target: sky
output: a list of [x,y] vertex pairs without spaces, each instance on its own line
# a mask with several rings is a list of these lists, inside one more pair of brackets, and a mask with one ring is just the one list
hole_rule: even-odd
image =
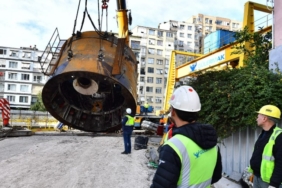
[[[57,27],[61,39],[67,39],[72,36],[79,0],[6,0],[0,7],[0,47],[27,47],[36,45],[39,50],[44,50],[54,31]],[[225,17],[233,20],[243,21],[244,4],[248,1],[242,0],[175,0],[171,1],[165,0],[127,0],[127,9],[131,10],[132,18],[132,24],[129,29],[139,26],[143,26],[157,28],[158,24],[169,20],[184,21],[199,13],[212,16]],[[117,23],[115,18],[117,9],[116,0],[110,0],[108,4],[108,24],[106,24],[106,11],[103,11],[103,17],[101,17],[102,11],[100,8],[100,19],[102,22],[102,30],[117,32],[118,28]],[[101,7],[101,0],[87,0],[87,9],[95,25],[98,27],[98,1]],[[81,0],[80,8],[78,12],[78,16],[75,30],[80,30],[82,22],[83,13],[85,9],[85,0]],[[86,16],[82,31],[86,31],[93,30],[90,20]],[[251,0],[254,2],[266,5],[268,0]],[[259,13],[255,13],[256,20],[256,14],[260,16]]]

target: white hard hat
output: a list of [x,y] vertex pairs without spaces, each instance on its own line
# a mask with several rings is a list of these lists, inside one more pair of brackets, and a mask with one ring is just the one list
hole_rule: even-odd
[[197,112],[201,110],[201,106],[200,99],[196,91],[190,86],[181,86],[175,90],[169,102],[172,107],[179,110],[189,112]]
[[126,111],[128,114],[132,114],[130,113],[132,112],[130,108],[127,108]]

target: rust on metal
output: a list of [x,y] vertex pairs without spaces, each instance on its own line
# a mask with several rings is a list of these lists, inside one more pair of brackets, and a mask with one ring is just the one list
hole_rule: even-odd
[[[136,108],[136,103],[137,95],[136,91],[137,81],[137,62],[134,54],[130,48],[126,45],[118,45],[117,38],[113,36],[102,38],[94,31],[83,32],[79,38],[74,37],[68,39],[59,54],[60,54],[56,62],[56,66],[48,73],[52,75],[43,88],[42,96],[43,102],[47,110],[57,119],[61,122],[71,127],[82,130],[92,132],[101,132],[115,130],[121,128],[121,119],[126,108],[131,108],[134,115]],[[123,53],[117,53],[117,49]],[[119,56],[118,62],[115,60]]]

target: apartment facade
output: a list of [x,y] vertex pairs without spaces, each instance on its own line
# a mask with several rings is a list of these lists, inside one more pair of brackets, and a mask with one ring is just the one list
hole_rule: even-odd
[[[213,32],[220,29],[236,31],[242,28],[242,22],[235,21],[230,19],[200,14],[193,16],[186,21],[182,21],[170,20],[159,24],[157,29],[143,26],[137,26],[131,30],[133,34],[130,38],[130,45],[133,51],[134,51],[139,62],[138,69],[139,73],[137,91],[138,89],[138,102],[141,104],[146,101],[154,107],[155,111],[163,109],[164,96],[167,80],[171,51],[176,50],[202,54],[204,47],[203,41],[204,37]],[[195,58],[194,56],[190,56],[176,55],[175,65],[178,66]]]
[[174,50],[174,34],[172,31],[142,26],[137,26],[131,30],[133,34],[130,38],[130,45],[133,51],[135,51],[136,56],[139,62],[138,69],[139,73],[137,91],[138,89],[138,100],[139,104],[144,104],[145,100],[152,106],[153,106],[155,111],[157,110],[161,110],[163,106],[164,94],[164,90],[166,86],[171,51]]
[[41,69],[40,65],[37,61],[38,57],[42,55],[42,51],[38,51],[37,46],[31,47],[24,47],[18,48],[6,47],[0,46],[0,98],[5,98],[9,100],[12,109],[29,109],[37,100],[37,95],[42,89],[47,80],[47,76],[45,76],[41,73]]

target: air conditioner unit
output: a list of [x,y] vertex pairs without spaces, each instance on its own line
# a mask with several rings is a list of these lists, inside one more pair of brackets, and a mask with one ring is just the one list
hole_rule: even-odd
[[153,98],[151,98],[151,102],[154,102]]
[[22,57],[25,57],[25,53],[24,54],[23,52]]

